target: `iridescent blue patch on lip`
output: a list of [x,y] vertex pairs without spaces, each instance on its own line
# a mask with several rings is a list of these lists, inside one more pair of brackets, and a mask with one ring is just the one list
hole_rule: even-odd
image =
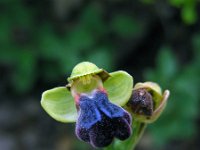
[[109,145],[112,141],[114,137],[119,138],[117,139],[123,140],[127,139],[131,134],[131,117],[127,111],[126,111],[122,108],[116,105],[111,103],[108,99],[107,94],[101,91],[95,91],[93,96],[88,97],[85,95],[80,96],[79,103],[79,116],[76,125],[76,134],[78,138],[86,142],[90,142],[94,147],[104,147]]

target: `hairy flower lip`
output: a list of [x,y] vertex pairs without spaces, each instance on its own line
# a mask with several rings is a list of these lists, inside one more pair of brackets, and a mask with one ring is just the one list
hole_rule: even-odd
[[91,95],[88,96],[87,94],[81,94],[79,101],[79,116],[76,125],[76,134],[79,139],[89,143],[95,147],[103,147],[107,146],[113,141],[114,137],[119,138],[117,139],[123,140],[127,139],[131,134],[131,117],[129,113],[127,112],[122,108],[109,102],[107,95],[104,91],[98,90],[94,90]]

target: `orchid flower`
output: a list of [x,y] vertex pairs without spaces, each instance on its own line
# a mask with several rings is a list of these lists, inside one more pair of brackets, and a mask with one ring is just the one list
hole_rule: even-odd
[[76,122],[76,126],[75,131],[77,137],[81,140],[91,144],[94,147],[105,147],[111,144],[114,138],[121,140],[126,140],[131,136],[132,130],[132,118],[129,112],[121,107],[126,105],[132,95],[133,79],[131,75],[124,71],[117,71],[109,73],[102,69],[98,68],[95,64],[88,62],[83,62],[76,65],[72,71],[71,75],[68,79],[69,84],[68,82],[67,86],[57,87],[43,92],[42,97],[41,104],[45,111],[53,118],[58,121],[66,123]]

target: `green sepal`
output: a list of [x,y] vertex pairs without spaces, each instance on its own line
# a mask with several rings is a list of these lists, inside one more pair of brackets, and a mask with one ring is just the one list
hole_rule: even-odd
[[107,91],[109,100],[113,103],[117,105],[123,106],[127,103],[130,98],[132,93],[133,83],[133,77],[126,72],[124,71],[118,71],[110,73],[110,77],[103,83],[104,87],[106,90]]
[[58,121],[66,123],[71,122],[75,122],[77,118],[77,112],[75,107],[75,103],[73,98],[71,95],[70,91],[65,87],[57,87],[43,92],[41,102],[41,104],[45,111],[53,118]]

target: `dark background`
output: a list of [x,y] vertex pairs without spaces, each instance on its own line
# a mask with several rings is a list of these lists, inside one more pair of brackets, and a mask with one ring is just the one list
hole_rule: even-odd
[[130,73],[134,78],[134,82],[143,82],[149,80],[154,81],[159,83],[163,89],[170,89],[171,94],[168,105],[160,118],[154,123],[149,125],[136,149],[141,150],[152,150],[156,149],[161,150],[195,150],[200,149],[200,102],[200,24],[200,6],[198,0],[17,0],[1,0],[0,3],[0,150],[68,150],[93,149],[89,145],[76,139],[74,132],[74,124],[64,124],[57,122],[48,116],[40,106],[41,92],[54,87],[68,84],[66,80],[70,74],[73,67],[78,63],[86,60],[94,63],[110,72],[121,69]]

